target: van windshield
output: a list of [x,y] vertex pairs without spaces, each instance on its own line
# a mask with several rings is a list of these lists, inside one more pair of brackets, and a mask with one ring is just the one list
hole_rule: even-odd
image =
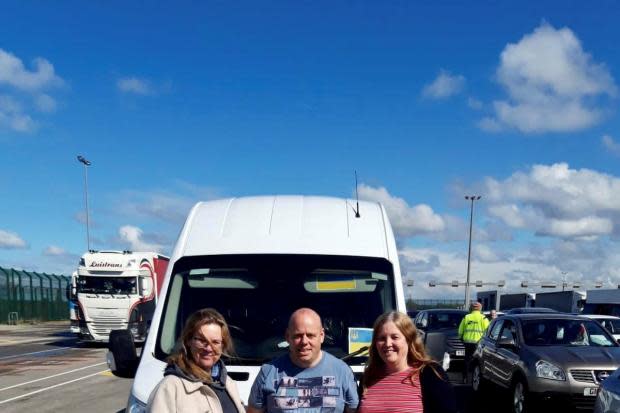
[[[338,357],[345,357],[364,345],[364,336],[369,342],[370,330],[375,320],[383,312],[395,309],[396,305],[393,270],[391,264],[385,259],[358,257],[300,255],[236,255],[198,258],[183,258],[175,264],[162,314],[162,321],[156,345],[156,356],[162,361],[173,352],[185,321],[193,312],[206,307],[216,308],[227,319],[235,347],[236,357],[229,364],[258,365],[288,351],[284,333],[291,313],[301,307],[309,307],[320,313],[325,331],[323,349]],[[363,363],[365,355],[348,358],[349,363]]]

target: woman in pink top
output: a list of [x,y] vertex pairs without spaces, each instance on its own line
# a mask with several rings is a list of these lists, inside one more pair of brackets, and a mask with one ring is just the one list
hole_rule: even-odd
[[362,395],[358,413],[396,412],[405,413],[457,413],[456,403],[453,390],[443,369],[427,355],[416,329],[409,316],[403,313],[392,311],[382,315],[375,321],[368,361],[362,381]]

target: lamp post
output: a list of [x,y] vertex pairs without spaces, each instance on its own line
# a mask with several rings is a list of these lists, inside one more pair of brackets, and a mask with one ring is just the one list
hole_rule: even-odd
[[469,238],[468,252],[467,271],[467,275],[465,287],[465,301],[464,305],[466,310],[469,309],[470,299],[470,274],[471,252],[472,231],[473,221],[473,215],[474,201],[482,199],[480,195],[466,195],[465,199],[470,201],[470,215]]
[[84,165],[84,185],[85,201],[86,221],[86,225],[87,247],[88,251],[90,251],[90,246],[89,225],[89,219],[88,196],[88,183],[87,170],[89,165],[90,167],[91,162],[82,156],[78,154],[77,160]]

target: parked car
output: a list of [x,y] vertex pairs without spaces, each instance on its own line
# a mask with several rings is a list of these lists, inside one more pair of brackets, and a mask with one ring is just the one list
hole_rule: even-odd
[[[489,319],[489,321],[492,321],[491,315],[491,311],[482,311],[483,315]],[[505,314],[504,312],[500,311],[496,311],[496,316],[499,317]]]
[[620,412],[620,369],[618,369],[601,383],[594,407],[594,413],[616,413]]
[[488,381],[510,389],[512,413],[523,413],[529,411],[532,404],[542,401],[552,400],[557,408],[557,403],[566,402],[579,409],[592,409],[600,383],[620,367],[620,347],[612,335],[596,321],[580,316],[562,313],[546,313],[542,314],[507,314],[493,321],[475,351],[472,366],[472,387],[475,392],[481,392]]
[[461,321],[468,312],[463,310],[453,309],[429,309],[427,310],[421,310],[417,315],[414,321],[416,326],[421,333],[421,337],[430,356],[434,359],[444,364],[444,367],[449,366],[453,361],[461,362],[464,358],[465,352],[463,343],[458,336],[458,328]]
[[421,310],[408,310],[407,313],[409,317],[413,320],[414,320],[417,315],[420,311]]
[[583,314],[583,316],[596,320],[612,334],[616,340],[620,340],[620,317],[612,316],[608,315],[588,314]]
[[550,308],[542,307],[520,307],[518,308],[513,308],[505,311],[504,314],[521,314],[542,313],[557,313],[559,312],[555,310]]

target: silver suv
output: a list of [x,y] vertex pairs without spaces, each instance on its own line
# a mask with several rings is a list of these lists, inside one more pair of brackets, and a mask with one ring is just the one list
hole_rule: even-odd
[[539,401],[552,400],[556,408],[558,402],[566,402],[578,409],[592,409],[601,382],[620,366],[620,347],[613,337],[597,322],[583,317],[561,313],[525,314],[506,315],[493,321],[475,351],[472,366],[472,385],[474,392],[482,392],[488,381],[510,389],[511,401],[511,412],[516,413],[524,413],[530,410],[531,405]]

